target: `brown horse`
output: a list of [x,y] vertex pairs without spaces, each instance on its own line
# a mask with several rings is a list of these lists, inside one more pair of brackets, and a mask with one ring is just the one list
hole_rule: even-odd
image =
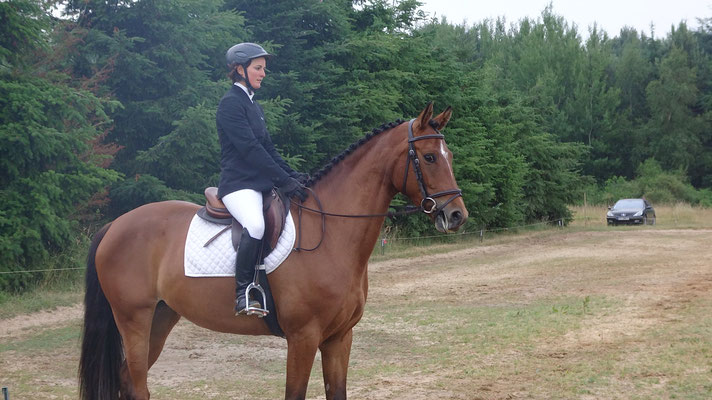
[[[439,232],[453,232],[463,224],[468,215],[453,175],[452,157],[439,130],[445,127],[451,116],[450,108],[433,118],[433,104],[429,104],[415,120],[382,127],[353,145],[312,179],[313,195],[302,205],[292,203],[292,215],[297,215],[300,207],[318,208],[317,198],[323,207],[322,214],[303,209],[296,222],[302,247],[319,246],[315,251],[295,251],[268,277],[277,309],[277,318],[288,342],[285,399],[304,399],[317,349],[321,351],[326,399],[345,399],[348,363],[352,341],[352,329],[362,316],[367,295],[367,263],[375,245],[390,202],[399,191],[429,214]],[[248,335],[269,335],[270,331],[263,320],[253,316],[234,316],[235,282],[233,278],[191,278],[184,275],[184,246],[189,223],[200,206],[186,202],[168,201],[145,205],[122,215],[94,236],[88,259],[84,328],[80,366],[80,391],[82,399],[149,399],[147,372],[157,359],[172,328],[182,316],[202,327],[216,331]]]

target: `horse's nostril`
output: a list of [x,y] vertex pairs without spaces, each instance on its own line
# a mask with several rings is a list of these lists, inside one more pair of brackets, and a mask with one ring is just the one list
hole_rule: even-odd
[[462,220],[462,212],[458,210],[455,211],[450,214],[450,220],[452,221],[453,225],[458,225]]

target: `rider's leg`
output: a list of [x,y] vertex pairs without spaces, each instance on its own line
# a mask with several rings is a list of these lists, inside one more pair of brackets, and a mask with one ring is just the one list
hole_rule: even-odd
[[257,300],[247,298],[245,292],[248,285],[253,282],[256,266],[261,247],[265,226],[262,210],[262,193],[253,190],[245,189],[223,196],[222,201],[233,216],[243,227],[242,237],[238,248],[236,260],[236,304],[235,311],[239,314],[245,313],[248,303],[250,308],[262,308]]

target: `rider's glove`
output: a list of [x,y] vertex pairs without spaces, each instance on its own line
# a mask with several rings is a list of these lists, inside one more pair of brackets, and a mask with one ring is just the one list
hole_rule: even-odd
[[307,198],[308,194],[305,186],[301,184],[298,180],[292,177],[288,177],[278,184],[278,188],[283,194],[289,198],[296,197],[303,201]]

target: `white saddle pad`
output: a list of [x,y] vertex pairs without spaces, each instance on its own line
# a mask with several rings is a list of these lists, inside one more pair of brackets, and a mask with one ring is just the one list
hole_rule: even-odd
[[[195,215],[191,221],[186,240],[184,260],[185,275],[191,277],[227,277],[235,275],[235,267],[236,253],[232,244],[232,235],[230,230],[224,232],[206,247],[204,245],[226,226],[209,222]],[[287,216],[285,226],[275,248],[264,260],[264,268],[267,274],[273,271],[291,254],[295,240],[295,226],[290,212]]]

